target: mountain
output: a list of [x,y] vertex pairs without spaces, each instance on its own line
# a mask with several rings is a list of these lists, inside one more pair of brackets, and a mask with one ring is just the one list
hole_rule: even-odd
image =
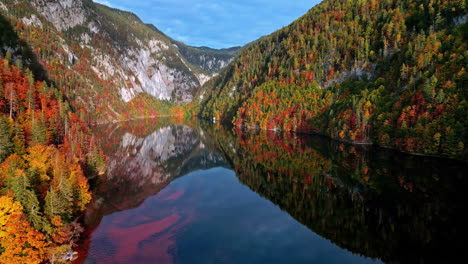
[[234,59],[241,47],[234,47],[222,49],[215,49],[204,46],[200,47],[195,47],[187,45],[179,41],[172,39],[159,30],[155,26],[151,24],[147,24],[147,26],[156,32],[165,36],[170,40],[174,47],[178,49],[183,58],[193,66],[197,67],[207,72],[211,77],[216,74],[234,60]]
[[[0,11],[5,24],[14,25],[14,30],[19,36],[19,43],[13,43],[3,33],[0,52],[5,56],[8,50],[14,58],[25,61],[28,67],[33,67],[31,57],[35,57],[35,62],[46,67],[47,78],[66,94],[73,106],[81,111],[81,115],[88,121],[103,122],[141,116],[150,116],[169,113],[170,104],[185,104],[191,102],[199,87],[212,77],[217,71],[228,64],[236,54],[231,50],[217,50],[192,48],[171,39],[152,25],[145,24],[134,14],[95,3],[90,0],[20,1],[0,0]],[[28,57],[23,54],[25,50],[29,51]]]
[[231,62],[232,62],[237,54],[241,47],[234,47],[226,49],[214,49],[207,47],[195,47],[189,46],[177,41],[173,41],[173,44],[178,48],[180,52],[187,61],[194,65],[196,65],[211,74],[215,74],[224,68]]
[[200,115],[207,118],[214,117],[232,122],[238,126],[268,129],[319,133],[336,139],[364,144],[372,143],[407,152],[448,157],[467,160],[468,156],[467,146],[468,110],[467,98],[468,62],[466,54],[468,39],[467,11],[468,6],[464,0],[443,1],[433,0],[391,0],[353,1],[325,0],[290,25],[249,45],[240,51],[236,59],[217,77],[209,81],[197,95]]

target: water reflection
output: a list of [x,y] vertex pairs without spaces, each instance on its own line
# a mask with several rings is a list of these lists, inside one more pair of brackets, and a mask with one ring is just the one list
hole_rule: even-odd
[[145,199],[156,194],[175,178],[184,175],[193,170],[200,169],[205,169],[218,166],[225,166],[223,159],[207,150],[194,129],[184,125],[176,125],[166,120],[158,120],[154,125],[155,120],[144,120],[136,122],[128,122],[104,125],[99,127],[94,131],[102,143],[104,152],[107,156],[108,176],[97,183],[96,197],[86,213],[85,221],[87,226],[97,226],[103,216],[116,212],[134,208],[142,204]]
[[221,147],[231,159],[239,179],[253,190],[272,201],[315,232],[331,240],[336,244],[353,252],[388,262],[405,263],[423,263],[444,262],[452,258],[456,258],[462,249],[466,227],[461,214],[467,209],[464,200],[464,193],[467,186],[466,164],[452,161],[408,155],[380,149],[346,145],[318,137],[303,136],[294,134],[278,134],[261,131],[256,134],[237,132],[233,139],[232,134],[220,128],[213,131],[220,138],[226,138],[225,142],[236,142],[232,147]]
[[[370,260],[344,253],[349,251],[355,254],[392,263],[430,263],[455,258],[461,251],[466,230],[463,218],[458,216],[466,210],[463,193],[467,185],[465,163],[407,155],[379,149],[346,145],[319,137],[261,131],[246,132],[202,122],[177,125],[168,120],[147,120],[99,127],[95,132],[102,140],[109,164],[109,177],[97,184],[96,198],[84,217],[89,236],[84,248],[90,252],[87,263],[141,263],[148,261],[191,263],[216,263],[220,259],[209,254],[219,254],[223,262],[237,262],[242,261],[279,263],[296,262],[307,263],[313,260],[328,263],[344,261],[361,263]],[[286,212],[313,232],[303,230],[280,212],[252,196],[232,179],[228,169],[206,170],[222,167],[231,169],[242,183]],[[254,252],[219,248],[219,243],[237,243],[234,234],[242,235],[252,243],[238,242],[245,247],[256,247]],[[268,245],[259,237],[254,237],[248,227],[261,225],[263,220],[264,233],[273,236]],[[315,233],[345,250],[338,251],[324,242],[316,242]],[[167,186],[173,180],[188,174],[193,176],[183,178]],[[312,258],[310,251],[314,248],[321,248]],[[287,246],[279,247],[280,241],[289,241]],[[258,250],[275,249],[264,255]],[[87,252],[82,252],[80,262],[84,262]],[[290,231],[283,233],[278,231],[287,226]],[[224,213],[233,214],[227,218],[219,217]],[[190,257],[197,256],[203,256],[197,260]],[[212,232],[202,234],[204,229]]]

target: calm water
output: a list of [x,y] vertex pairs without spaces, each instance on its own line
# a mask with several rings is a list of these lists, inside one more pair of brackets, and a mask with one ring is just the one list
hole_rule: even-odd
[[462,216],[466,209],[464,192],[468,186],[465,163],[407,155],[379,149],[350,146],[315,136],[267,132],[245,132],[199,121],[179,122],[172,120],[145,120],[97,127],[95,132],[108,156],[108,177],[94,182],[95,198],[83,218],[86,229],[85,241],[80,248],[80,258],[76,263],[331,263],[423,263],[444,262],[459,255],[465,244],[466,220]]

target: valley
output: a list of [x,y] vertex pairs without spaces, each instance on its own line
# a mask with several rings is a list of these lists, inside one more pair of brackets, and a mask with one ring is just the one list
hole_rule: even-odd
[[[171,4],[150,0],[134,4],[136,13],[111,7],[111,1],[73,0],[0,0],[0,263],[124,263],[304,263],[382,263],[427,263],[451,259],[462,250],[464,226],[458,213],[467,209],[463,202],[468,156],[468,4],[466,0],[335,0],[311,1],[308,11],[286,25],[276,24],[277,30],[242,44],[215,48],[193,44],[188,37],[177,35],[171,27],[148,23],[147,15],[164,17],[142,7]],[[216,31],[213,27],[238,22],[254,9],[255,22],[228,34],[234,39],[275,21],[293,10],[289,1],[282,10],[272,8],[279,3],[238,3],[222,2],[203,5],[181,0],[177,3],[188,10],[219,10],[214,14],[184,12],[187,21],[174,17],[174,26],[187,27],[195,33]],[[234,19],[230,16],[237,7],[246,11]],[[213,29],[194,24],[211,21]],[[259,10],[271,12],[266,19]]]

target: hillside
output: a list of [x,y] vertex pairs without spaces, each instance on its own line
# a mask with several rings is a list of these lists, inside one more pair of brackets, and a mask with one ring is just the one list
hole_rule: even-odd
[[[90,0],[57,1],[22,1],[0,0],[0,12],[2,19],[2,27],[13,27],[12,31],[18,35],[18,41],[12,41],[3,30],[0,51],[4,56],[8,50],[14,58],[24,60],[27,67],[39,67],[32,62],[44,66],[47,76],[69,99],[73,107],[81,110],[80,116],[88,122],[105,122],[143,116],[152,116],[160,114],[168,114],[172,104],[182,105],[191,102],[199,87],[235,56],[219,50],[214,58],[209,56],[214,52],[193,49],[197,56],[208,54],[208,58],[199,64],[194,60],[186,59],[191,56],[192,49],[181,52],[171,39],[152,25],[145,24],[134,14],[94,3]],[[214,66],[208,70],[204,69],[206,63]],[[181,43],[179,47],[187,47]]]
[[198,97],[200,115],[206,118],[214,117],[232,122],[237,126],[319,133],[339,140],[368,144],[373,143],[407,152],[448,157],[467,160],[468,105],[466,101],[467,95],[467,45],[468,41],[467,4],[464,0],[439,1],[420,0],[414,1],[392,0],[352,1],[325,0],[289,26],[259,40],[240,51],[238,57],[216,78],[205,84]]
[[[81,227],[75,220],[82,212],[91,199],[87,178],[105,174],[105,161],[94,139],[90,134],[87,125],[78,117],[61,91],[48,82],[35,78],[31,70],[22,66],[21,60],[17,60],[13,66],[11,53],[7,53],[6,59],[0,58],[0,263],[43,263],[47,260],[56,262],[71,249],[82,231]],[[37,75],[41,75],[40,68],[35,67]],[[6,32],[9,28],[1,27],[2,33]],[[14,38],[14,33],[8,35]]]

